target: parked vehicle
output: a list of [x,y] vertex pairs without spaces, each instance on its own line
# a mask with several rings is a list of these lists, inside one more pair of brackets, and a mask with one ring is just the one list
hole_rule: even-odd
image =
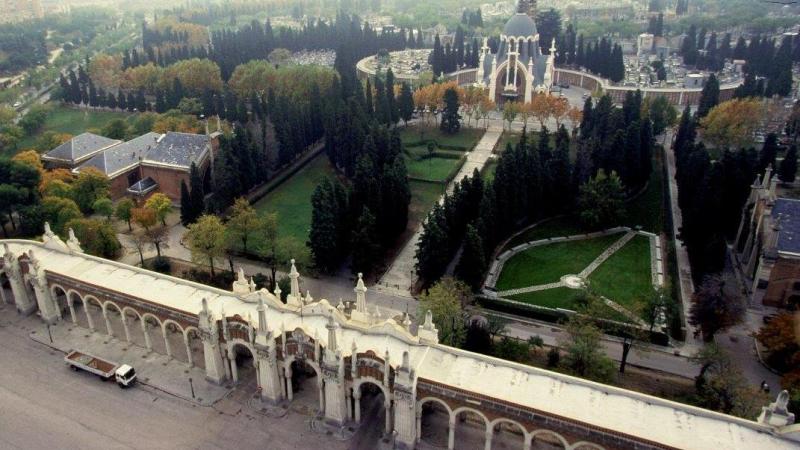
[[114,378],[117,384],[122,388],[128,387],[134,384],[137,376],[133,367],[126,364],[120,364],[102,359],[92,355],[78,351],[72,350],[66,355],[64,359],[67,365],[73,370],[83,370],[98,376],[103,380],[107,381]]

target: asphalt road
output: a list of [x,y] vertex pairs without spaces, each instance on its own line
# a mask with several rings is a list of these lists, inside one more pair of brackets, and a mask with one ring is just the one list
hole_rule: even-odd
[[114,383],[102,383],[94,376],[68,370],[62,361],[63,355],[28,339],[28,328],[35,318],[20,318],[7,306],[0,306],[0,417],[0,449],[78,448],[83,449],[114,449],[118,448],[165,449],[185,448],[200,449],[232,448],[243,449],[293,449],[324,448],[328,450],[347,449],[347,444],[310,431],[304,416],[291,414],[279,420],[250,413],[248,409],[219,404],[214,408],[197,406],[141,386],[126,390],[118,389]]

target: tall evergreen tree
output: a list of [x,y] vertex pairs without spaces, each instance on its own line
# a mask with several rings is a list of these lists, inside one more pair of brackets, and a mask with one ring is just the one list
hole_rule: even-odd
[[455,276],[463,281],[475,291],[480,287],[487,266],[483,242],[476,228],[471,224],[467,226],[464,243],[463,250],[455,269]]
[[709,77],[701,93],[701,97],[699,101],[698,108],[696,114],[698,119],[706,116],[711,109],[719,104],[719,83],[714,73],[712,73]]
[[458,94],[454,88],[448,88],[444,94],[444,108],[442,112],[440,127],[442,131],[451,134],[457,133],[460,129],[460,120]]
[[779,172],[779,179],[784,182],[789,183],[793,183],[796,177],[796,175],[798,166],[797,145],[792,145],[787,152],[784,158],[781,162]]

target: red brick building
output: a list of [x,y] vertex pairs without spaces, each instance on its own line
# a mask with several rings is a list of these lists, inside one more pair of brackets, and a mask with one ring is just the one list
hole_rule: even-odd
[[115,200],[127,195],[145,198],[154,192],[162,192],[176,202],[180,201],[181,181],[188,185],[191,165],[195,164],[206,179],[210,176],[210,164],[214,153],[218,148],[218,133],[207,135],[173,132],[161,134],[151,132],[131,140],[108,147],[98,153],[75,170],[77,172],[86,167],[94,167],[106,174],[111,182],[111,197]]

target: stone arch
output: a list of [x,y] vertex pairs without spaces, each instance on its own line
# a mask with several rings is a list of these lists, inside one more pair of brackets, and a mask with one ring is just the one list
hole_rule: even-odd
[[512,448],[523,449],[525,443],[528,439],[528,433],[525,427],[520,423],[512,419],[504,418],[497,418],[488,425],[491,432],[492,445],[498,445],[502,448]]
[[75,323],[76,319],[74,315],[74,311],[68,299],[67,290],[58,284],[53,284],[50,288],[51,297],[54,302],[60,319]]
[[86,311],[86,302],[83,296],[78,292],[74,290],[67,290],[67,299],[75,313],[76,321],[73,323],[83,328],[90,329],[87,312]]
[[184,342],[190,366],[194,366],[205,370],[205,357],[203,344],[200,332],[198,328],[190,325],[184,329]]
[[107,300],[103,305],[103,313],[109,324],[112,336],[120,340],[129,341],[128,335],[127,324],[123,321],[124,317],[121,307],[113,301]]
[[541,429],[533,432],[529,435],[530,448],[533,450],[537,450],[570,449],[570,445],[566,439],[558,433],[550,430]]
[[452,410],[446,402],[436,397],[425,397],[417,402],[416,415],[416,438],[417,442],[422,441],[440,447],[445,447],[448,445],[449,425],[453,417]]
[[147,348],[147,345],[142,325],[142,318],[140,313],[135,309],[129,306],[124,306],[122,310],[124,321],[128,331],[127,342],[130,344],[136,345],[143,348]]
[[[316,362],[311,359],[305,358],[300,355],[295,354],[287,357],[282,364],[282,374],[284,382],[284,392],[287,399],[292,402],[296,400],[301,403],[313,407],[318,407],[320,411],[324,411],[324,386],[321,378],[322,374],[320,366]],[[314,389],[309,389],[313,385]]]
[[[163,323],[158,317],[151,313],[145,313],[141,315],[141,326],[145,342],[145,347],[150,351],[165,355],[167,354],[163,332]],[[158,330],[158,332],[154,334],[153,330]]]
[[357,379],[353,386],[353,398],[354,402],[353,409],[355,421],[360,424],[364,417],[382,417],[385,423],[376,422],[375,426],[383,429],[384,436],[392,431],[391,419],[391,397],[387,389],[380,381],[370,377]]
[[162,333],[167,355],[180,361],[188,363],[188,357],[185,351],[184,330],[182,325],[171,319],[165,319],[162,323]]
[[230,366],[231,376],[234,382],[239,382],[240,380],[254,378],[250,375],[256,374],[257,369],[255,357],[257,353],[250,343],[240,339],[235,339],[228,342],[227,349],[227,359]]
[[604,450],[604,448],[596,444],[584,441],[580,441],[572,445],[571,448],[573,450]]
[[[507,101],[503,94],[506,84],[506,72],[510,66],[508,58],[496,68],[496,76],[495,80],[496,91],[494,100],[498,105],[502,105],[506,101]],[[520,60],[515,60],[514,64],[517,68],[516,92],[517,94],[515,101],[524,102],[525,98],[525,91],[527,84],[527,76],[528,76],[526,67]],[[509,84],[514,84],[513,75],[513,71],[509,75]]]
[[[484,413],[474,408],[466,406],[462,406],[454,410],[451,417],[451,424],[449,442],[452,443],[457,442],[462,446],[479,448],[484,447],[487,440],[491,443],[490,424],[491,422]],[[454,448],[450,444],[449,448]]]
[[97,332],[103,334],[110,334],[105,320],[103,304],[98,298],[92,295],[84,295],[83,300],[87,320],[89,323],[89,327],[93,332]]

